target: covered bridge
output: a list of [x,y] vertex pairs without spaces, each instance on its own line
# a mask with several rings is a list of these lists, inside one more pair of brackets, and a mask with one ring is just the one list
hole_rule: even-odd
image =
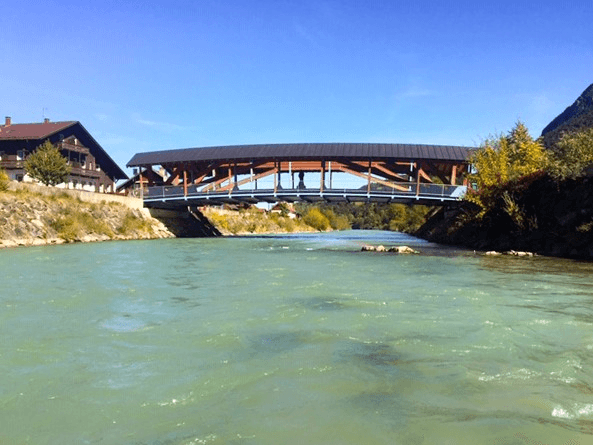
[[[432,145],[352,143],[299,143],[295,144],[265,144],[205,147],[138,153],[126,165],[139,169],[140,190],[148,207],[177,207],[194,204],[199,205],[220,203],[296,201],[351,201],[441,203],[458,200],[464,193],[463,172],[467,170],[472,147]],[[164,182],[156,183],[151,181],[153,171],[160,171]]]

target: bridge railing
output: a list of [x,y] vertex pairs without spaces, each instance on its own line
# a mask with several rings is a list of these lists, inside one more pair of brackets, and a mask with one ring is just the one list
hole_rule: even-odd
[[150,186],[144,196],[144,200],[151,201],[174,200],[188,198],[194,199],[199,198],[207,199],[222,198],[233,199],[267,197],[273,197],[281,200],[283,196],[297,197],[317,197],[321,198],[333,196],[354,197],[399,197],[449,200],[459,200],[464,196],[467,188],[459,185],[415,183],[400,183],[397,188],[384,189],[380,190],[363,188],[353,189],[343,188],[321,189],[298,188],[254,189],[232,189],[224,191],[213,190],[203,191],[195,186],[187,186],[187,195],[183,186]]

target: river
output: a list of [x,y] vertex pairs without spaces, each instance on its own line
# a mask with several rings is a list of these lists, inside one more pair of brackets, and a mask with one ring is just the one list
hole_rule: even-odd
[[[432,244],[395,232],[349,231],[337,233],[281,236],[112,242],[0,250],[0,444],[122,444],[126,445],[263,444],[406,444],[583,445],[593,443],[593,263],[547,258],[488,257]],[[421,252],[415,256],[359,251],[364,244],[409,245]]]

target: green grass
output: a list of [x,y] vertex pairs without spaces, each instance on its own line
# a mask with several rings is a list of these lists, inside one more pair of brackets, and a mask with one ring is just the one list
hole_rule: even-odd
[[117,233],[121,235],[127,235],[136,232],[143,232],[152,233],[152,226],[149,221],[143,218],[137,216],[131,211],[127,211],[120,225],[117,230]]

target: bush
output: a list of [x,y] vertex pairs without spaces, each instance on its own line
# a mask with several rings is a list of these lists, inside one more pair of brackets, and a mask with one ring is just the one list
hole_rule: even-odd
[[329,229],[331,225],[329,219],[316,207],[314,207],[309,209],[303,218],[303,221],[308,225],[319,231],[325,231]]
[[87,233],[93,233],[97,235],[105,235],[111,238],[115,235],[109,226],[101,219],[83,209],[74,209],[68,208],[63,210],[64,214],[49,224],[57,233],[58,237],[70,242],[77,240],[83,235]]
[[145,219],[141,217],[135,215],[132,211],[128,211],[125,215],[120,225],[117,230],[117,233],[121,235],[126,235],[135,232],[145,232],[152,233],[152,227],[150,223]]
[[7,191],[10,180],[9,176],[8,175],[4,169],[0,168],[0,192]]

